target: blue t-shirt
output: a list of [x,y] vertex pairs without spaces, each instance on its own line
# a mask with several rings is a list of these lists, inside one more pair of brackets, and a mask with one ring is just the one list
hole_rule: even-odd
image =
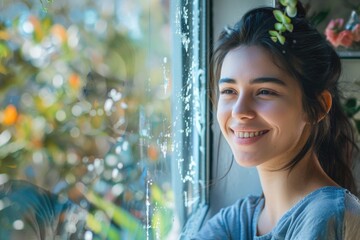
[[358,199],[347,190],[339,187],[329,187],[331,186],[318,189],[308,195],[299,202],[283,215],[271,232],[261,236],[257,236],[257,224],[259,216],[264,204],[264,199],[261,197],[250,196],[238,201],[233,205],[223,209],[206,223],[201,229],[199,233],[192,239],[209,239],[213,240],[220,239],[249,240],[253,239],[262,240],[286,239],[290,240],[319,239],[360,239],[360,203]]

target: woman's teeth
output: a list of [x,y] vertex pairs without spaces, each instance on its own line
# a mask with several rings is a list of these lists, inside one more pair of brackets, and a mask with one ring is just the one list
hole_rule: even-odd
[[250,138],[254,137],[259,136],[265,133],[265,131],[258,131],[256,132],[234,132],[236,137],[241,138]]

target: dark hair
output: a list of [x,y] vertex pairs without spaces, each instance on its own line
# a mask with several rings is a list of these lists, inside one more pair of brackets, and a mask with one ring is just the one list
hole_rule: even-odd
[[[284,32],[283,36],[287,39],[283,45],[270,39],[269,30],[273,30],[276,22],[273,13],[274,8],[267,7],[254,9],[245,14],[234,26],[225,28],[220,35],[214,50],[212,61],[213,73],[212,72],[213,89],[216,89],[215,95],[217,100],[218,92],[216,82],[219,78],[222,64],[226,55],[229,51],[242,45],[253,46],[259,46],[270,52],[276,65],[285,70],[299,82],[302,89],[302,104],[312,126],[311,134],[300,151],[284,169],[292,169],[310,150],[314,150],[324,171],[336,182],[341,186],[355,193],[356,189],[351,169],[352,165],[353,151],[357,149],[352,126],[342,109],[338,82],[341,72],[341,63],[339,57],[333,48],[326,40],[305,18],[305,12],[302,5],[298,3],[298,15],[291,20],[294,27],[293,32]],[[332,96],[332,106],[328,114],[320,97],[323,90],[328,90]],[[326,115],[320,122],[320,117]]]

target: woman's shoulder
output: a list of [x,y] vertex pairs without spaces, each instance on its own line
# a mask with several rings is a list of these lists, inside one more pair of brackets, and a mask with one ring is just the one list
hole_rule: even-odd
[[305,198],[303,204],[300,204],[300,208],[303,208],[300,214],[304,217],[298,219],[305,219],[304,223],[301,227],[306,228],[312,226],[313,229],[318,229],[319,232],[315,233],[325,237],[320,239],[333,239],[333,237],[337,239],[360,239],[360,202],[358,198],[347,190],[340,187],[324,187],[315,191]]
[[360,239],[360,202],[358,198],[354,195],[347,191],[346,190],[345,199],[345,204],[344,221],[343,225],[344,233],[344,239]]
[[354,214],[360,215],[360,202],[359,198],[350,192],[346,190],[345,191],[345,200],[344,205],[345,203],[345,208],[346,212],[350,212]]
[[313,216],[317,218],[322,215],[322,219],[326,219],[328,217],[334,217],[335,215],[340,218],[348,211],[357,211],[360,215],[360,203],[358,199],[346,189],[340,187],[332,186],[328,186],[316,190],[305,197],[297,206],[298,210],[309,217]]
[[360,202],[357,196],[353,195],[349,190],[339,187],[333,187],[324,187],[317,190],[310,194],[305,198],[306,200],[304,204],[313,209],[318,211],[325,212],[344,214],[346,212],[350,212],[354,214],[360,215]]
[[360,205],[359,200],[346,189],[339,187],[323,187],[314,191],[308,195],[297,204],[283,217],[278,226],[278,235],[290,235],[295,239],[355,239],[353,238],[344,238],[344,236],[349,236],[351,230],[351,236],[356,236],[356,239],[360,239],[360,229],[357,233],[353,231],[360,226]]

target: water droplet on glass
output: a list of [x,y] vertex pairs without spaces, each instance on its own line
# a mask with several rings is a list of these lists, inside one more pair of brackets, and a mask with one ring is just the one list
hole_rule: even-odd
[[86,231],[84,235],[84,240],[92,240],[93,238],[93,233],[90,231]]
[[36,151],[34,152],[32,158],[33,156],[33,162],[36,164],[42,164],[44,160],[44,156],[43,156],[42,152],[38,151]]
[[56,119],[60,122],[61,122],[66,120],[66,115],[65,111],[61,110],[60,110],[56,112]]
[[4,174],[0,174],[0,185],[1,185],[7,182],[9,179],[8,175],[3,173]]
[[110,113],[110,112],[112,109],[113,104],[113,100],[111,99],[106,99],[104,106],[104,108],[105,112]]
[[71,127],[70,133],[71,137],[76,138],[80,136],[80,131],[77,127],[73,127],[72,129]]
[[10,131],[8,130],[3,131],[0,135],[0,147],[8,143],[11,138],[11,136],[12,136]]
[[13,228],[16,230],[22,230],[24,227],[24,222],[21,220],[15,220],[13,223]]
[[59,74],[55,75],[52,82],[53,82],[54,87],[59,88],[63,85],[64,81],[63,77]]

